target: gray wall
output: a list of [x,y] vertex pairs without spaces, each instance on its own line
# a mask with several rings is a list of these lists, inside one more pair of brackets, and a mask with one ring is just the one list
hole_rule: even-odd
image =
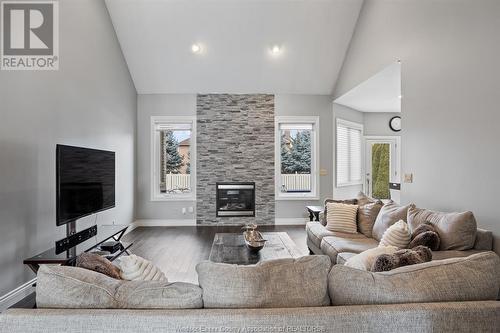
[[498,110],[498,92],[500,88],[500,36],[500,2],[496,0],[434,0],[412,0],[402,1],[366,0],[334,95],[339,96],[397,59],[402,59],[402,100],[403,126],[402,136],[403,158],[403,172],[414,174],[414,184],[402,184],[402,202],[415,202],[418,206],[445,211],[473,210],[481,227],[493,230],[496,237],[496,251],[500,252],[500,219],[497,206],[493,201],[500,185],[497,175],[500,164],[500,156],[498,152],[500,114]]
[[136,219],[156,219],[165,220],[172,219],[176,220],[185,219],[195,219],[195,214],[187,212],[182,215],[182,208],[195,207],[195,200],[187,201],[151,201],[151,139],[150,126],[151,116],[196,116],[196,94],[148,94],[146,95],[138,95],[137,126],[138,135],[137,140],[138,147],[137,152],[137,182],[136,215]]
[[[258,224],[275,224],[274,167],[274,95],[262,94],[199,94],[197,98],[196,169],[197,225],[237,225],[253,223]],[[216,182],[255,182],[255,217],[216,217]]]
[[333,155],[332,144],[333,140],[331,128],[333,120],[332,115],[332,100],[331,96],[323,95],[278,95],[275,96],[275,110],[276,116],[319,116],[320,127],[319,131],[320,165],[320,169],[325,169],[328,173],[320,178],[320,200],[278,200],[276,203],[276,214],[277,218],[296,218],[308,216],[305,209],[305,205],[319,205],[326,197],[331,197],[332,193],[333,176],[332,171]]
[[[55,212],[55,145],[59,143],[112,150],[116,152],[116,208],[98,214],[97,224],[130,223],[134,215],[134,186],[136,93],[103,1],[60,1],[60,71],[1,71],[0,76],[0,152],[0,242],[2,250],[0,256],[0,296],[34,277],[30,270],[22,264],[23,259],[54,246],[54,241],[65,236],[65,227],[56,227]],[[94,220],[94,216],[78,222],[79,229],[89,226]]]
[[395,116],[400,116],[403,120],[403,115],[400,113],[375,113],[366,112],[364,115],[364,136],[401,136],[403,130],[399,132],[395,132],[390,129],[389,124],[390,119]]
[[[138,149],[137,153],[138,159],[136,214],[137,219],[195,219],[193,214],[182,214],[182,208],[196,205],[194,201],[168,202],[150,202],[150,195],[150,117],[154,115],[174,116],[179,115],[196,115],[196,94],[178,94],[159,95],[138,95]],[[321,201],[276,201],[276,218],[297,218],[307,216],[304,208],[306,204],[319,204],[323,199],[332,195],[333,174],[331,170],[333,162],[333,138],[331,128],[333,120],[331,96],[321,95],[275,95],[275,115],[286,116],[306,116],[311,115],[320,117],[320,167],[327,170],[327,176],[320,176],[320,187]]]

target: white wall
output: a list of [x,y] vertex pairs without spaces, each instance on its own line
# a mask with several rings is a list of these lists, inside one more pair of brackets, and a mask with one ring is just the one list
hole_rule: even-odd
[[334,95],[339,96],[397,59],[402,59],[403,172],[414,174],[414,184],[402,184],[402,202],[415,202],[418,206],[445,211],[457,211],[470,210],[474,212],[480,227],[493,230],[496,237],[496,251],[500,250],[500,220],[497,207],[493,201],[500,185],[497,175],[500,164],[498,151],[500,115],[498,111],[498,92],[500,88],[500,34],[500,2],[496,0],[409,0],[403,1],[381,0],[366,0]]
[[[60,1],[60,71],[0,71],[0,245],[0,296],[34,277],[33,273],[21,263],[24,259],[54,246],[54,241],[65,236],[65,227],[56,227],[55,206],[55,150],[58,143],[116,151],[116,208],[98,214],[97,224],[130,223],[134,216],[135,132],[136,102],[136,93],[103,1]],[[94,222],[95,215],[77,222],[79,230]]]
[[151,143],[150,122],[151,116],[196,116],[196,94],[148,94],[146,95],[138,95],[137,125],[138,136],[137,141],[138,145],[137,154],[137,185],[136,208],[136,218],[140,220],[145,219],[174,220],[191,220],[195,218],[195,213],[190,213],[182,214],[182,208],[196,207],[196,201],[151,201]]

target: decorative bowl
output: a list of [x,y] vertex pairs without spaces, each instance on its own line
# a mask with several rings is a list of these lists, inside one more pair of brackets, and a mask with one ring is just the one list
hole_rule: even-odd
[[257,226],[255,225],[248,225],[243,228],[247,230],[243,232],[243,234],[246,246],[248,247],[250,251],[255,252],[257,252],[261,250],[265,245],[266,240],[265,240],[260,232],[256,230]]

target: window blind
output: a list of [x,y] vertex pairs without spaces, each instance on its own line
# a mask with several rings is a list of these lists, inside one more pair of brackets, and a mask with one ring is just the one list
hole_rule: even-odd
[[336,138],[337,150],[336,158],[337,186],[361,183],[362,181],[362,153],[361,149],[362,145],[362,134],[363,128],[361,124],[351,123],[337,119]]

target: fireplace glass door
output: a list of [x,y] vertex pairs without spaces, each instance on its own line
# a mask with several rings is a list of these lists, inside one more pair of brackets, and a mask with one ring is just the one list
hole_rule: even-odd
[[217,183],[217,208],[217,217],[255,216],[255,183]]

